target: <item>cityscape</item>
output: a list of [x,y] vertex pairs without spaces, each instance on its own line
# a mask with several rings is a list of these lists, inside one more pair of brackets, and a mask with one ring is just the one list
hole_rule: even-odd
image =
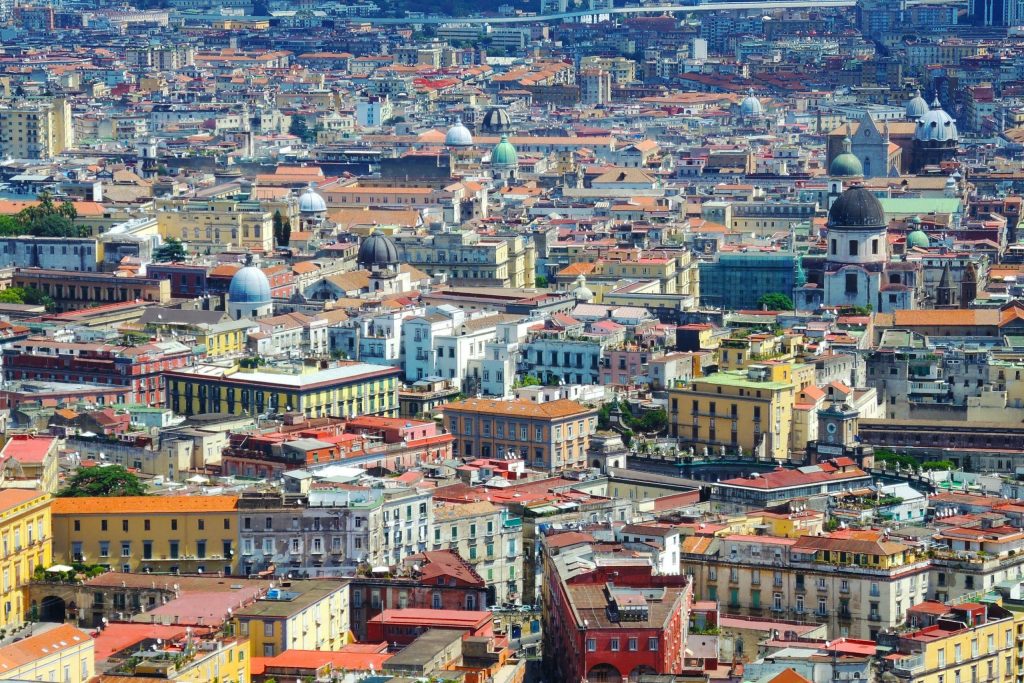
[[1024,683],[1024,0],[324,0],[0,0],[0,681],[68,683]]

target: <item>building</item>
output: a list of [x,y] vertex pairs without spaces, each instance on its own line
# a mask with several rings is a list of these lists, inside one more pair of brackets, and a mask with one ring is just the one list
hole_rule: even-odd
[[229,198],[204,200],[173,198],[157,199],[156,209],[160,235],[164,238],[174,238],[188,244],[189,248],[197,253],[217,253],[231,249],[238,249],[251,253],[270,253],[274,249],[273,214],[256,201],[243,201]]
[[1024,4],[1018,0],[969,0],[967,18],[969,22],[982,26],[990,26],[1009,27],[1019,25],[1024,19]]
[[464,610],[422,609],[409,607],[404,609],[386,610],[368,620],[366,627],[368,642],[387,642],[408,645],[428,629],[436,629],[461,632],[464,637],[490,637],[494,635],[493,630],[494,614],[485,610],[474,611]]
[[47,101],[0,108],[0,152],[4,157],[16,159],[51,159],[74,145],[74,130],[70,103],[64,97]]
[[54,553],[55,561],[65,564],[80,563],[96,564],[125,572],[184,573],[216,573],[233,574],[238,534],[237,523],[238,498],[234,496],[183,496],[164,496],[91,498],[58,498],[53,501]]
[[697,450],[753,453],[780,461],[787,461],[795,396],[798,388],[793,379],[793,367],[785,363],[769,363],[748,365],[745,370],[721,371],[705,377],[693,377],[687,385],[669,389],[669,417],[673,435],[689,443]]
[[612,561],[600,564],[582,561],[575,553],[553,550],[545,553],[543,591],[543,639],[544,669],[554,681],[604,681],[637,680],[641,674],[674,674],[683,672],[693,588],[686,577],[656,575],[650,565]]
[[254,320],[272,315],[273,306],[270,282],[265,273],[259,268],[249,263],[235,273],[230,282],[227,297],[227,308],[229,316],[235,320],[249,319]]
[[164,400],[164,373],[175,368],[184,368],[194,360],[191,348],[177,341],[152,342],[136,346],[124,346],[102,343],[59,342],[43,337],[31,337],[26,340],[14,343],[3,349],[4,378],[8,381],[17,380],[78,382],[122,387],[125,391],[127,403],[162,405]]
[[681,558],[682,572],[693,576],[695,597],[719,601],[722,610],[734,615],[827,623],[832,637],[849,637],[875,640],[882,631],[902,624],[910,608],[927,597],[929,585],[929,561],[908,545],[885,537],[878,531],[845,530],[823,535],[805,535],[794,538],[729,533],[703,544],[685,544]]
[[574,401],[564,399],[537,404],[531,401],[518,399],[505,401],[482,399],[468,399],[443,406],[445,425],[456,438],[454,455],[466,458],[501,459],[515,455],[537,468],[552,471],[585,466],[590,436],[596,431],[597,409],[586,407]]
[[7,488],[24,488],[55,495],[59,486],[58,471],[59,454],[58,450],[59,440],[55,437],[20,434],[12,434],[0,451],[0,465],[2,472],[0,483]]
[[337,650],[350,641],[348,583],[328,580],[309,580],[305,581],[285,581],[278,587],[270,589],[263,597],[252,604],[235,611],[233,618],[235,632],[249,639],[251,657],[273,657],[287,650],[315,650],[324,651]]
[[32,614],[28,602],[28,585],[38,567],[49,568],[52,563],[51,503],[49,494],[33,490],[15,489],[1,489],[0,494],[0,538],[3,544],[3,556],[0,560],[3,581],[0,596],[3,610],[0,614],[0,628],[7,630],[22,626]]
[[600,68],[587,68],[579,71],[580,99],[582,104],[588,106],[598,106],[608,104],[612,98],[612,73]]
[[38,289],[54,300],[54,309],[59,312],[76,310],[103,304],[129,302],[139,300],[161,304],[169,304],[171,297],[170,282],[149,277],[129,276],[116,276],[106,273],[94,273],[38,268],[15,268],[10,286]]
[[95,679],[95,660],[94,639],[90,634],[70,624],[47,624],[38,626],[30,636],[0,647],[0,679],[20,681],[60,681],[64,683],[86,683]]
[[456,552],[485,581],[488,588],[488,606],[515,602],[522,597],[523,567],[522,520],[489,502],[468,503],[442,503],[433,509],[434,523],[432,549],[437,550],[445,548]]
[[234,415],[297,412],[303,413],[308,417],[374,415],[393,417],[398,413],[397,381],[402,371],[398,368],[354,362],[340,362],[330,367],[322,368],[318,365],[284,365],[249,369],[237,367],[199,366],[164,373],[167,389],[167,406],[184,415],[218,412],[226,412]]
[[96,271],[98,262],[103,258],[95,238],[51,237],[22,236],[0,237],[0,267],[38,268],[67,271],[86,272]]
[[449,283],[455,286],[474,286],[516,289],[535,286],[535,248],[533,240],[514,234],[483,235],[469,231],[437,232],[430,235],[397,235],[395,241],[402,262],[410,264],[431,276],[445,275]]
[[702,306],[730,311],[743,310],[755,310],[759,308],[758,300],[766,294],[781,293],[790,297],[797,282],[797,256],[789,253],[723,252],[714,256],[713,260],[698,262],[700,287],[700,302]]
[[895,651],[885,657],[884,675],[891,675],[896,682],[939,683],[944,681],[999,680],[1015,680],[1019,673],[1018,664],[1019,656],[1015,653],[1019,624],[1013,612],[993,602],[966,602],[947,606],[936,602],[925,602],[910,608],[908,623],[920,627],[887,635],[879,644],[891,645]]
[[795,470],[781,468],[775,471],[763,473],[752,473],[746,476],[718,481],[711,493],[713,499],[751,508],[759,508],[797,498],[803,498],[859,489],[872,485],[872,477],[847,458],[840,458],[833,461],[824,462]]

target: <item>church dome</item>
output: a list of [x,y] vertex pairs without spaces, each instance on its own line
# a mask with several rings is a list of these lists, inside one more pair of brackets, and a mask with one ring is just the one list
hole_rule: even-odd
[[843,141],[844,151],[835,157],[829,167],[829,175],[836,178],[847,177],[861,177],[864,175],[862,162],[851,152],[852,144],[850,138],[846,137]]
[[833,204],[829,210],[828,217],[828,229],[858,229],[871,228],[884,229],[887,223],[884,211],[877,197],[865,188],[861,187],[854,187],[844,191]]
[[573,296],[578,301],[589,302],[594,299],[594,295],[593,291],[586,287],[586,280],[584,275],[580,274],[575,281],[575,286],[573,290]]
[[918,229],[910,232],[906,238],[906,246],[908,249],[917,247],[924,248],[930,247],[930,239],[924,231]]
[[502,166],[509,167],[516,166],[518,162],[517,152],[514,146],[510,143],[507,135],[503,135],[500,142],[494,148],[491,155],[491,166]]
[[512,126],[511,118],[507,110],[503,107],[490,107],[484,116],[481,127],[484,131],[490,133],[504,133],[510,131]]
[[956,142],[958,138],[958,131],[954,119],[942,109],[937,97],[933,102],[929,111],[918,120],[915,132],[915,139],[924,142]]
[[917,120],[926,115],[930,109],[928,103],[921,95],[918,89],[912,99],[907,102],[905,106],[905,117],[912,120]]
[[233,276],[229,286],[228,299],[230,303],[270,303],[272,300],[269,280],[261,269],[251,264],[242,268]]
[[377,229],[368,237],[363,240],[359,248],[357,256],[357,263],[363,267],[369,269],[375,267],[387,267],[399,263],[398,250],[394,242],[381,231]]
[[301,213],[319,213],[326,212],[327,208],[325,201],[315,190],[312,185],[299,197],[299,208]]
[[448,129],[445,139],[445,145],[449,147],[468,147],[473,145],[473,138],[471,132],[463,124],[461,119],[457,119],[456,123]]
[[747,96],[740,102],[740,112],[742,116],[749,117],[756,117],[761,116],[763,112],[763,108],[761,103],[751,89]]

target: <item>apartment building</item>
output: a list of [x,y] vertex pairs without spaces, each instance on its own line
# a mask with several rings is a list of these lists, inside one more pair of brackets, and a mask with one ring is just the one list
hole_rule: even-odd
[[1017,651],[1020,637],[1013,613],[999,604],[971,602],[947,605],[934,602],[926,602],[912,608],[908,622],[921,627],[885,636],[883,643],[896,650],[884,659],[884,676],[892,675],[900,683],[953,683],[1015,681],[1019,673]]
[[261,599],[234,612],[233,621],[236,633],[249,639],[250,657],[272,657],[288,650],[314,650],[325,651],[338,650],[350,641],[349,600],[347,583],[330,580],[310,580],[306,581],[283,581],[279,587],[270,589]]
[[87,683],[95,678],[95,660],[94,639],[90,634],[70,624],[38,624],[32,635],[0,647],[0,661],[3,665],[2,679],[20,681],[60,681],[64,683]]
[[444,419],[450,433],[456,437],[455,457],[503,458],[516,455],[534,467],[551,471],[585,466],[590,437],[597,429],[597,409],[584,406],[574,401],[563,399],[538,404],[528,400],[508,400],[468,399],[444,406]]
[[210,412],[226,412],[234,415],[288,412],[297,411],[309,417],[373,415],[396,416],[398,410],[397,379],[401,372],[398,368],[354,362],[342,362],[327,368],[311,365],[262,366],[256,369],[207,365],[185,368],[164,373],[167,389],[167,405],[179,414],[188,415]]
[[876,639],[880,631],[902,625],[909,607],[927,598],[929,579],[929,562],[909,546],[886,538],[882,532],[845,530],[821,536],[806,535],[795,538],[734,534],[713,539],[709,544],[685,544],[681,559],[682,573],[694,575],[694,593],[701,599],[720,601],[723,610],[733,614],[782,619],[811,620],[829,624],[829,633],[839,637]]
[[34,490],[12,488],[0,490],[0,539],[3,545],[3,557],[0,561],[2,576],[0,599],[3,608],[0,614],[0,628],[7,629],[22,625],[35,610],[28,604],[29,594],[29,583],[37,567],[48,568],[52,563],[51,502],[49,494]]
[[216,573],[233,574],[236,557],[238,500],[236,496],[142,496],[136,497],[56,498],[52,503],[54,561],[65,564],[79,562],[100,565],[125,572],[184,573]]
[[49,159],[55,157],[74,145],[74,131],[70,104],[65,98],[56,98],[48,101],[26,103],[16,106],[0,108],[0,152],[4,157],[18,159]]
[[687,385],[669,390],[669,417],[673,435],[688,442],[697,449],[719,450],[723,448],[733,454],[741,447],[745,453],[754,453],[783,462],[788,459],[793,408],[797,387],[793,378],[793,368],[788,363],[768,363],[747,366],[746,370],[717,372],[706,377],[692,378]]
[[522,595],[523,567],[522,520],[489,502],[481,501],[469,503],[443,503],[434,508],[434,522],[432,550],[450,549],[457,552],[486,582],[488,595],[488,606],[519,600]]
[[103,258],[95,238],[50,237],[23,236],[0,237],[0,267],[34,267],[57,270],[90,272],[97,270],[97,264]]
[[242,201],[235,199],[217,199],[201,200],[186,198],[161,198],[156,201],[156,212],[160,236],[164,238],[174,238],[188,244],[189,249],[196,253],[218,253],[232,248],[250,252],[269,253],[274,249],[273,214],[256,201]]
[[129,276],[117,276],[107,273],[73,271],[32,267],[26,268],[15,268],[10,286],[38,289],[54,300],[54,307],[57,312],[71,311],[103,304],[130,302],[138,300],[166,304],[171,300],[170,282],[149,277]]
[[483,234],[466,230],[433,233],[429,235],[395,235],[395,241],[403,263],[408,263],[431,276],[444,275],[450,284],[457,286],[476,286],[518,289],[534,286],[536,253],[533,240],[516,234]]

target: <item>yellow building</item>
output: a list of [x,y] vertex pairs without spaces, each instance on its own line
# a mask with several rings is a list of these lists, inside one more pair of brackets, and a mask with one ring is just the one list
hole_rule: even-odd
[[52,494],[56,493],[59,485],[58,477],[59,463],[58,446],[59,440],[55,437],[16,434],[11,436],[0,451],[0,463],[2,467],[0,474],[0,485],[9,488],[24,488]]
[[273,225],[273,215],[257,202],[231,199],[214,199],[203,201],[178,198],[163,198],[156,201],[157,217],[160,235],[165,238],[172,237],[187,243],[192,253],[218,253],[230,248],[253,252],[270,253],[274,248]]
[[250,679],[250,648],[248,639],[235,637],[215,638],[206,640],[193,640],[183,653],[179,648],[162,652],[155,651],[143,658],[128,658],[124,669],[117,671],[115,675],[133,676],[132,680],[147,678],[161,679],[178,683],[248,683]]
[[265,598],[235,612],[234,621],[236,632],[249,639],[251,656],[273,657],[289,649],[326,651],[338,649],[351,641],[350,630],[350,616],[347,583],[327,580],[286,581],[279,587],[268,592]]
[[943,608],[942,603],[929,602],[912,609],[908,617],[908,622],[925,625],[898,637],[898,652],[886,658],[891,672],[900,680],[910,683],[931,683],[1014,682],[1018,673],[1016,651],[1018,645],[1013,613],[996,603],[962,603]]
[[744,453],[757,452],[781,461],[787,461],[794,401],[797,389],[793,376],[793,367],[787,363],[769,362],[750,366],[741,371],[723,371],[705,377],[695,378],[685,385],[670,390],[670,420],[673,435],[682,439],[699,450],[704,447],[715,452],[723,447],[730,455],[742,447]]
[[55,157],[74,145],[74,138],[71,108],[67,100],[63,98],[56,98],[50,101],[36,102],[17,107],[0,108],[0,153],[7,157],[17,159],[46,159]]
[[391,417],[397,416],[398,408],[397,382],[401,372],[399,368],[355,362],[342,362],[332,367],[322,368],[313,365],[262,367],[254,369],[208,365],[192,367],[165,373],[168,407],[183,415],[222,412],[238,415],[299,411],[310,417],[376,415]]
[[102,565],[125,572],[150,571],[157,573],[232,573],[237,533],[237,496],[138,496],[134,497],[109,497],[57,498],[53,503],[54,555],[58,563],[69,564],[77,562]]
[[49,494],[33,490],[17,489],[2,489],[0,493],[0,538],[3,548],[3,556],[0,565],[2,576],[0,600],[0,629],[7,629],[25,622],[28,585],[37,567],[49,568],[52,563],[51,501]]
[[35,634],[15,643],[0,647],[0,680],[39,681],[60,681],[64,683],[85,683],[95,676],[95,661],[94,640],[88,633],[69,624],[54,624],[52,628],[36,630]]
[[248,332],[257,326],[252,320],[244,319],[240,320],[232,320],[214,324],[198,324],[194,330],[197,343],[205,347],[207,358],[218,358],[242,355],[246,350]]

